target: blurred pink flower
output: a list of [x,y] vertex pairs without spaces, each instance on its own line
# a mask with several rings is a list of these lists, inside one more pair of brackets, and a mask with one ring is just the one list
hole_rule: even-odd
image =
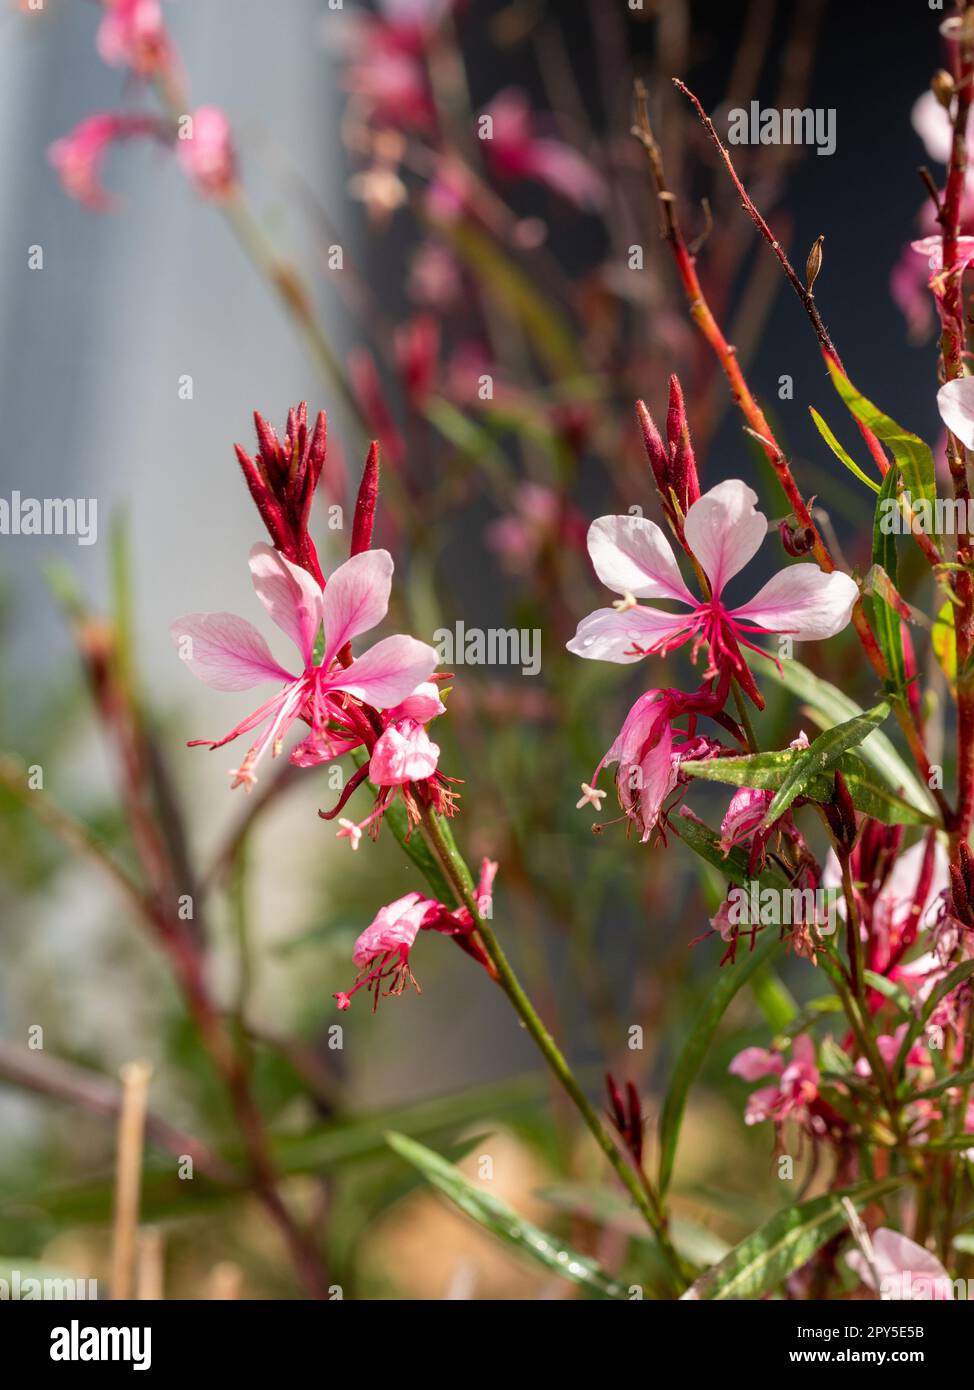
[[815,1111],[819,1095],[819,1078],[814,1043],[807,1035],[803,1034],[794,1039],[791,1049],[791,1061],[787,1061],[779,1052],[754,1047],[746,1048],[735,1056],[727,1070],[745,1081],[754,1081],[769,1075],[778,1077],[776,1083],[753,1092],[748,1101],[745,1113],[745,1122],[750,1125],[772,1119],[777,1125],[790,1118],[816,1134],[825,1131],[825,1120]]
[[176,145],[177,157],[184,171],[204,197],[219,199],[228,195],[235,184],[235,161],[230,124],[223,110],[211,104],[197,108],[191,115],[192,124],[188,134],[179,138]]
[[498,554],[511,573],[522,574],[530,572],[536,565],[539,555],[546,545],[554,543],[560,546],[579,548],[585,536],[584,517],[553,489],[541,484],[528,482],[519,485],[515,492],[511,511],[488,524],[485,530],[485,539],[488,546]]
[[492,121],[490,138],[484,140],[486,156],[494,174],[509,180],[533,179],[544,184],[564,198],[582,209],[597,210],[605,201],[606,187],[603,179],[588,159],[562,140],[537,134],[538,123],[525,94],[515,89],[508,89],[496,96],[484,112]]
[[104,62],[112,66],[127,66],[143,77],[150,76],[171,59],[171,48],[163,19],[159,0],[102,0],[104,12],[96,38],[97,51]]
[[377,14],[359,13],[342,26],[337,40],[349,59],[343,78],[346,89],[358,99],[371,119],[397,129],[427,129],[435,120],[435,109],[425,62],[426,50],[444,13],[450,8],[452,0],[380,0]]
[[[283,683],[279,692],[219,741],[195,740],[193,746],[220,747],[244,733],[265,726],[239,768],[233,771],[233,787],[255,783],[254,767],[269,747],[276,757],[288,730],[298,717],[306,720],[316,734],[337,723],[340,743],[356,733],[357,701],[381,709],[395,706],[429,678],[439,659],[433,648],[406,635],[386,637],[345,667],[337,657],[353,638],[374,628],[387,613],[394,564],[388,551],[376,550],[354,555],[332,574],[323,593],[313,577],[264,543],[253,546],[249,563],[255,591],[274,622],[294,641],[303,662],[303,673],[294,676],[275,661],[263,637],[248,621],[227,613],[185,615],[171,624],[171,635],[190,670],[212,688],[230,691],[245,690],[267,679]],[[312,654],[323,622],[326,635],[320,662]]]
[[121,112],[105,112],[87,117],[70,132],[53,143],[48,150],[49,161],[56,170],[67,193],[93,210],[104,211],[112,207],[114,201],[101,184],[102,169],[108,150],[114,142],[140,136],[160,134],[160,123],[152,117]]

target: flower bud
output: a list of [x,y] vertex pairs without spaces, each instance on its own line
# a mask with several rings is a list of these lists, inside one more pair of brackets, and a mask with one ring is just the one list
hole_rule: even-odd
[[931,90],[936,99],[945,109],[949,109],[955,90],[953,78],[947,70],[939,69],[933,76],[931,80]]
[[800,557],[810,552],[814,544],[814,533],[812,529],[800,525],[793,515],[779,522],[778,526],[780,539],[787,554],[793,557]]

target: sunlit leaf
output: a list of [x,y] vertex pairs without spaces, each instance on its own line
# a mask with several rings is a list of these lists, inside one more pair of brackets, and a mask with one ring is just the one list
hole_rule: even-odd
[[891,1178],[837,1191],[785,1208],[737,1245],[725,1258],[699,1278],[683,1295],[683,1300],[751,1300],[760,1298],[776,1289],[787,1277],[804,1264],[829,1240],[843,1229],[848,1220],[842,1202],[845,1197],[857,1208],[881,1199],[895,1190],[905,1179]]
[[391,1132],[386,1135],[389,1146],[402,1158],[418,1169],[424,1177],[466,1215],[517,1253],[531,1259],[546,1269],[581,1286],[592,1296],[603,1299],[627,1299],[628,1289],[610,1277],[590,1258],[574,1251],[557,1237],[544,1231],[522,1218],[505,1203],[469,1179],[454,1166],[425,1146],[401,1134]]

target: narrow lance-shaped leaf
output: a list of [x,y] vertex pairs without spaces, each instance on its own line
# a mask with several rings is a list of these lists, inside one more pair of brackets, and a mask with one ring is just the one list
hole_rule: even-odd
[[903,1178],[891,1178],[837,1191],[783,1209],[741,1242],[721,1261],[703,1274],[682,1296],[684,1300],[755,1300],[774,1290],[790,1275],[804,1264],[848,1223],[842,1200],[846,1198],[857,1208],[885,1197],[903,1183]]
[[888,445],[900,470],[906,490],[914,504],[921,500],[928,502],[932,514],[936,496],[935,468],[931,450],[919,437],[904,429],[863,396],[835,364],[830,361],[829,368],[834,385],[853,416],[868,427],[882,442]]
[[[875,591],[863,601],[888,669],[890,682],[897,698],[904,698],[906,679],[900,617],[883,593]],[[880,491],[874,516],[872,548],[872,564],[881,568],[894,588],[897,582],[897,557],[895,532],[889,523],[891,513],[895,514],[899,473],[898,467],[894,464],[889,468]]]
[[[812,776],[802,789],[802,795],[817,801],[826,802],[832,797],[835,770],[842,771],[853,803],[857,810],[885,824],[923,825],[937,823],[937,818],[928,811],[920,809],[891,790],[883,779],[856,753],[848,752],[839,758],[833,770]],[[760,754],[702,760],[688,760],[682,764],[682,773],[695,779],[773,791],[779,790],[808,750],[787,749]]]
[[[777,683],[804,701],[805,712],[823,730],[863,712],[858,704],[834,685],[815,674],[801,662],[791,659],[777,663],[765,653],[748,652],[748,662],[763,680]],[[876,729],[867,735],[859,750],[862,757],[880,776],[892,791],[900,791],[909,804],[927,813],[936,814],[936,806],[926,787],[919,780],[915,772],[901,756],[892,742],[881,729]]]
[[764,826],[769,826],[785,812],[792,803],[817,776],[834,768],[844,753],[859,744],[871,730],[879,726],[889,714],[889,704],[883,701],[870,710],[828,730],[815,739],[808,749],[803,751],[775,794],[764,819]]
[[[661,1193],[667,1189],[672,1175],[680,1129],[690,1088],[700,1068],[726,1009],[738,992],[781,946],[777,930],[767,929],[758,934],[753,949],[746,951],[742,944],[740,958],[722,968],[704,1006],[692,1024],[673,1071],[660,1115],[659,1138],[659,1188]],[[684,817],[679,826],[680,836],[703,858],[721,869],[729,879],[741,886],[748,882],[746,856],[737,848],[724,857],[715,831],[695,820]],[[784,875],[767,871],[758,876],[758,882],[766,886],[785,887]]]
[[840,443],[822,417],[815,409],[810,407],[810,414],[819,432],[835,455],[849,471],[875,493],[880,493],[880,485],[864,473]]
[[427,1180],[469,1217],[512,1249],[587,1290],[592,1295],[601,1299],[624,1299],[628,1297],[627,1288],[611,1278],[591,1259],[568,1248],[561,1240],[526,1221],[498,1198],[484,1191],[443,1158],[425,1146],[401,1134],[389,1133],[386,1141],[396,1153],[419,1170]]

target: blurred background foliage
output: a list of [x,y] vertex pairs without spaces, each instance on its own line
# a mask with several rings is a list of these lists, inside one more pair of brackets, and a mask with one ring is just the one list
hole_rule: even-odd
[[[836,156],[777,146],[740,151],[750,188],[800,262],[816,234],[828,232],[818,295],[855,381],[930,439],[933,355],[909,344],[887,282],[921,199],[908,109],[938,61],[935,28],[923,12],[889,26],[829,0],[736,5],[472,3],[445,21],[430,52],[438,127],[398,131],[364,102],[327,6],[209,3],[165,8],[197,96],[226,106],[262,224],[304,274],[326,333],[348,367],[352,409],[322,380],[223,226],[154,154],[113,155],[111,179],[125,205],[103,219],[67,204],[45,164],[44,145],[119,87],[91,49],[94,8],[48,3],[41,21],[7,4],[4,60],[71,76],[43,120],[22,91],[8,204],[26,205],[28,226],[5,210],[6,246],[51,245],[51,272],[0,281],[8,309],[35,295],[17,333],[32,374],[5,381],[5,490],[99,496],[101,543],[81,554],[68,538],[2,540],[2,749],[43,771],[44,787],[122,866],[140,872],[108,723],[94,711],[84,668],[99,640],[120,651],[152,760],[152,804],[199,877],[244,810],[225,790],[226,755],[185,750],[186,739],[221,730],[230,701],[188,688],[164,634],[167,619],[191,607],[249,612],[244,561],[257,532],[231,454],[255,407],[277,422],[300,396],[329,410],[332,442],[324,489],[348,509],[369,433],[382,439],[386,475],[377,538],[396,554],[397,580],[389,627],[428,639],[439,626],[540,628],[542,673],[460,666],[436,737],[444,770],[463,780],[458,836],[471,864],[486,854],[501,862],[493,920],[533,999],[599,1104],[605,1068],[639,1085],[650,1147],[661,1093],[694,1018],[712,991],[720,943],[701,941],[724,884],[682,849],[640,846],[617,821],[597,836],[573,803],[639,690],[691,678],[686,657],[623,669],[576,661],[563,646],[598,592],[582,544],[590,516],[654,504],[632,410],[638,396],[660,412],[670,371],[682,375],[703,480],[747,477],[773,519],[784,505],[728,409],[723,380],[692,333],[661,245],[642,152],[629,135],[631,75],[643,75],[688,227],[702,233],[706,195],[714,222],[700,253],[701,272],[806,487],[821,497],[853,563],[870,507],[836,471],[806,416],[815,403],[852,446],[805,323],[715,169],[704,138],[667,79],[682,74],[712,111],[751,100],[838,109]],[[423,992],[337,1016],[331,995],[352,981],[351,945],[381,904],[422,884],[389,833],[353,855],[314,814],[333,800],[322,770],[284,779],[207,903],[207,976],[244,1054],[286,1196],[314,1231],[330,1281],[350,1297],[564,1297],[575,1286],[520,1260],[443,1204],[385,1139],[389,1130],[417,1138],[473,1174],[485,1153],[493,1160],[492,1194],[628,1281],[652,1283],[654,1252],[548,1079],[499,991],[444,939],[420,940],[412,960]],[[8,787],[0,787],[0,1131],[0,1266],[35,1263],[107,1279],[115,1125],[90,1097],[112,1095],[120,1065],[138,1056],[153,1063],[150,1110],[232,1163],[241,1157],[238,1127],[166,962],[90,858],[71,853]],[[779,1026],[783,989],[804,1001],[822,991],[809,964],[786,960],[780,982],[760,971],[729,1008],[689,1100],[672,1200],[683,1243],[705,1263],[782,1204],[767,1130],[743,1125],[744,1084],[726,1076],[729,1058]],[[287,1297],[300,1290],[255,1196],[201,1172],[184,1182],[150,1128],[144,1189],[145,1261],[161,1265],[167,1297]],[[582,154],[610,192],[599,211],[576,207],[538,180],[509,181],[477,166],[483,217],[437,222],[429,186],[473,153],[467,119],[510,87],[525,93],[541,129]],[[830,646],[830,679],[868,703],[872,692],[853,638]],[[761,724],[763,746],[783,747],[803,723],[790,696],[774,690]],[[422,386],[410,377],[409,333],[434,336]],[[716,825],[727,794],[694,787],[693,808]],[[391,213],[361,176],[380,171],[400,181]],[[328,534],[322,513],[316,533],[329,567],[344,558],[347,537]],[[176,371],[192,369],[201,386],[192,405],[174,404]],[[84,411],[61,382],[80,357]],[[64,294],[67,348],[54,345],[52,312]],[[347,251],[342,276],[327,270],[327,248],[337,239]],[[479,369],[494,376],[493,400],[476,398]],[[795,399],[778,399],[779,374],[794,376]],[[631,244],[645,248],[644,269],[626,268]],[[26,1052],[29,1029],[41,1025],[44,1051]]]

